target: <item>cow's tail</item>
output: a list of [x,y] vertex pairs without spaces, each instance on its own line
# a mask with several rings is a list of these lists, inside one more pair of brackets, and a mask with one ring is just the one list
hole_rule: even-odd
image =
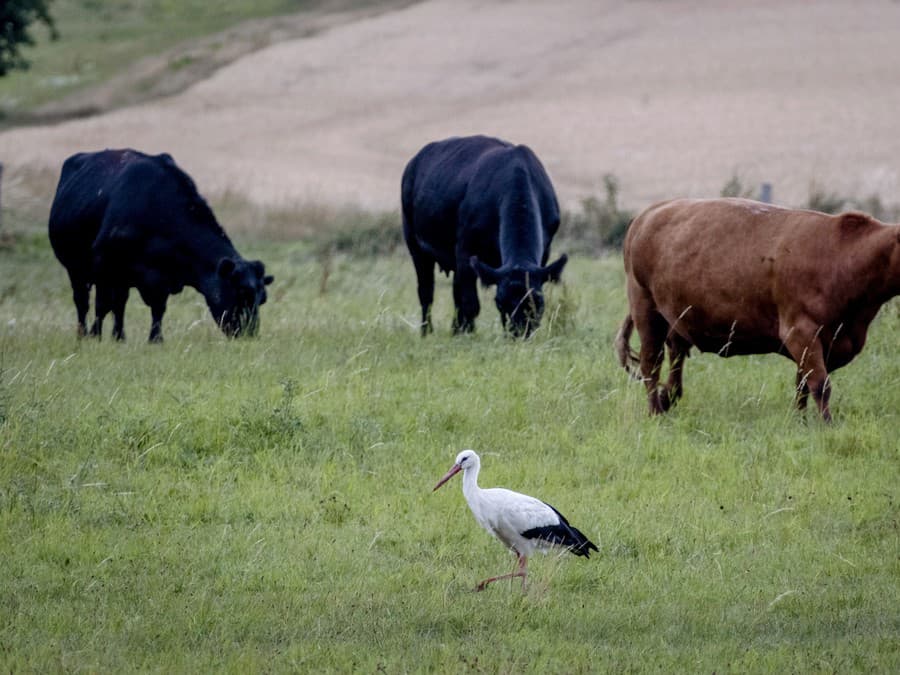
[[639,356],[631,347],[629,343],[634,327],[634,322],[630,312],[625,318],[616,336],[614,344],[620,364],[634,379],[641,379],[640,364]]

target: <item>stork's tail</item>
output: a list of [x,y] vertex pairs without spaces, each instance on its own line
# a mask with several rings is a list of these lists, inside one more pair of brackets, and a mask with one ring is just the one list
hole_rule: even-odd
[[630,312],[625,318],[615,338],[614,344],[620,364],[634,379],[641,379],[639,355],[630,347],[629,341],[634,328],[634,322]]
[[599,553],[599,550],[596,545],[592,542],[580,531],[576,528],[569,526],[574,539],[577,543],[568,546],[568,550],[575,555],[589,558],[591,549],[592,550]]
[[576,555],[588,558],[591,550],[599,552],[597,546],[575,527],[571,526],[565,517],[551,505],[546,505],[553,510],[559,518],[559,524],[534,528],[520,533],[526,538],[536,538],[564,548]]

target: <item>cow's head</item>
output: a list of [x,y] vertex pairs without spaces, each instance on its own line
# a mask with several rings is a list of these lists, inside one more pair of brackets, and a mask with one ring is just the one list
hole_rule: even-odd
[[544,310],[543,285],[547,281],[558,282],[563,268],[567,261],[567,255],[562,255],[558,260],[544,267],[533,265],[529,266],[505,265],[498,268],[490,267],[472,256],[470,263],[485,286],[497,285],[495,301],[504,326],[514,337],[527,337],[538,327]]
[[218,292],[214,302],[209,304],[214,317],[224,333],[230,337],[253,336],[257,334],[259,326],[259,307],[267,300],[266,286],[272,283],[274,276],[266,275],[263,263],[259,261],[248,261],[237,258],[222,258],[218,263],[216,272],[218,284]]

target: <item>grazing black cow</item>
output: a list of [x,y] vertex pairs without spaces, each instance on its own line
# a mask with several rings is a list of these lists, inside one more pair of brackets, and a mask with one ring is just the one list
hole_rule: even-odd
[[89,334],[100,337],[104,316],[112,310],[114,317],[113,337],[124,340],[124,311],[130,288],[136,287],[153,314],[149,341],[162,342],[161,324],[168,297],[189,285],[204,295],[214,319],[227,336],[255,335],[259,326],[259,306],[266,301],[266,286],[272,282],[261,262],[244,260],[233,246],[190,177],[176,165],[170,154],[153,156],[128,149],[75,154],[65,161],[49,218],[49,236],[54,252],[69,274],[77,313],[79,336],[85,335],[91,285],[96,286],[96,317]]
[[484,136],[472,136],[433,142],[422,148],[409,162],[402,177],[402,204],[404,236],[417,273],[419,298],[422,309],[422,335],[432,332],[431,307],[433,302],[435,262],[446,275],[452,272],[455,309],[452,333],[471,332],[480,309],[476,285],[476,274],[486,286],[497,285],[495,300],[505,328],[516,336],[528,336],[540,323],[544,303],[541,289],[545,281],[557,281],[568,258],[564,255],[547,266],[551,241],[559,227],[560,215],[554,188],[538,157],[527,147]]

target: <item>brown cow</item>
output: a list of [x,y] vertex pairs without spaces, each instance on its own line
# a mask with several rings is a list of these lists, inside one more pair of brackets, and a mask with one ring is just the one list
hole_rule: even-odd
[[[867,329],[883,303],[900,293],[900,225],[886,225],[860,212],[831,215],[813,211],[788,209],[743,199],[679,199],[652,205],[631,223],[623,247],[630,310],[615,341],[621,364],[627,368],[638,363],[647,388],[651,415],[664,412],[682,395],[682,367],[691,347],[725,356],[778,352],[797,363],[797,408],[804,409],[811,391],[825,421],[829,421],[830,373],[850,362],[864,347]],[[658,386],[666,345],[669,351],[670,369],[667,384]],[[640,357],[629,348],[628,340],[635,326],[641,339]]]

